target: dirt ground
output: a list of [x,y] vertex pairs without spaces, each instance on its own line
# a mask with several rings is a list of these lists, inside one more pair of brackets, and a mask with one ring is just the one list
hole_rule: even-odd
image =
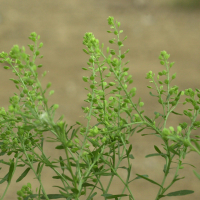
[[[113,37],[106,32],[110,28],[107,24],[107,19],[110,15],[121,22],[121,29],[124,30],[123,37],[128,36],[128,39],[125,41],[123,51],[130,50],[125,59],[130,60],[128,67],[130,67],[129,73],[133,75],[134,81],[133,86],[137,87],[137,94],[134,100],[137,102],[140,96],[145,104],[145,114],[151,117],[155,116],[153,111],[162,112],[157,100],[149,95],[149,90],[145,87],[149,84],[145,77],[147,72],[151,70],[156,73],[163,70],[159,62],[158,57],[161,50],[165,50],[172,55],[170,61],[175,61],[175,65],[172,69],[172,73],[177,73],[177,77],[174,81],[174,85],[178,85],[180,90],[188,88],[194,89],[199,87],[200,57],[200,39],[199,35],[200,31],[200,7],[191,0],[189,4],[180,5],[178,0],[90,0],[50,0],[46,1],[42,0],[29,1],[17,0],[1,0],[0,5],[0,52],[4,51],[8,53],[14,44],[27,47],[31,42],[28,38],[29,34],[34,31],[41,36],[41,41],[45,44],[41,51],[44,58],[38,61],[38,65],[42,63],[44,67],[39,70],[40,74],[45,70],[49,72],[42,82],[44,84],[50,81],[55,92],[49,103],[51,104],[56,103],[60,105],[57,116],[64,114],[68,124],[71,125],[78,120],[83,123],[86,123],[83,117],[82,106],[88,106],[84,101],[88,92],[83,88],[89,86],[82,81],[82,76],[90,76],[80,68],[87,66],[88,57],[82,50],[84,47],[82,43],[83,37],[86,32],[93,32],[96,38],[107,47],[113,48],[107,41]],[[164,159],[155,157],[145,159],[145,155],[155,152],[153,145],[156,144],[161,148],[161,141],[153,136],[141,137],[140,133],[133,135],[129,142],[133,144],[132,154],[136,157],[132,162],[132,168],[131,177],[136,177],[135,173],[142,174],[148,174],[150,178],[161,183],[163,175],[163,171]],[[169,192],[185,189],[190,189],[196,191],[193,194],[180,197],[166,197],[165,200],[184,200],[189,199],[198,200],[200,195],[199,181],[192,172],[193,168],[186,164],[184,169],[180,171],[180,177],[185,176],[185,179],[181,180],[175,184]],[[158,191],[158,187],[142,179],[132,182],[130,186],[136,200],[154,200]],[[8,79],[14,76],[11,72],[3,69],[3,65],[0,65],[0,87],[1,93],[0,104],[3,108],[8,106],[9,97],[16,91],[13,83]],[[34,192],[39,183],[34,179],[32,173],[17,184],[15,181],[25,169],[18,169],[7,194],[5,200],[16,199],[16,191],[20,189],[22,185],[31,181]],[[58,193],[58,190],[51,186],[61,184],[51,178],[55,174],[50,170],[45,170],[42,175],[42,179],[47,193]],[[200,169],[199,165],[200,157],[196,153],[192,153],[184,160],[198,167],[195,170],[200,173]],[[176,126],[181,122],[188,120],[184,117],[170,116],[167,126]],[[51,144],[47,143],[45,149],[52,158],[57,158],[61,153],[57,150],[52,150]],[[112,185],[110,193],[119,193],[121,186],[116,179]],[[8,169],[1,165],[0,178],[4,177]],[[176,169],[172,169],[167,182],[168,184],[172,178]],[[6,184],[1,184],[0,195],[2,195]],[[99,194],[94,200],[99,200],[103,198]],[[179,107],[176,111],[182,112],[183,108]]]

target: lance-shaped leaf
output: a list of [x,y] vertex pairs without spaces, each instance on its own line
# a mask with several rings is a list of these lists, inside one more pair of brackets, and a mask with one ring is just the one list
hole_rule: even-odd
[[93,193],[89,198],[88,196],[87,200],[92,200],[95,195],[96,197],[97,193],[96,191],[95,193]]
[[136,174],[138,176],[141,178],[142,178],[148,181],[161,187],[162,189],[163,187],[163,186],[156,182],[142,175]]
[[12,179],[13,173],[15,166],[14,159],[13,159],[10,165],[10,168],[9,169],[7,182],[10,183],[11,179]]
[[28,173],[29,172],[31,168],[29,166],[20,176],[16,181],[17,182],[21,181]]
[[143,116],[152,124],[153,124],[152,120],[146,116]]
[[193,172],[200,181],[200,174],[198,174],[194,169]]
[[169,193],[166,195],[164,196],[181,196],[191,194],[195,192],[191,190],[180,190],[178,191],[177,191]]
[[108,194],[104,194],[100,195],[103,196],[107,199],[111,199],[121,197],[127,196],[129,195],[123,194],[114,195]]

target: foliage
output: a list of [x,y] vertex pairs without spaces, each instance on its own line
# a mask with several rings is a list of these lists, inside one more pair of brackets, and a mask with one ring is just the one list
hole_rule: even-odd
[[[176,73],[170,76],[170,70],[175,62],[169,62],[170,55],[165,51],[161,51],[159,56],[160,64],[165,68],[156,75],[150,70],[145,76],[153,86],[146,86],[151,90],[150,95],[157,98],[163,109],[162,113],[155,112],[153,120],[145,115],[143,108],[144,104],[140,99],[135,101],[136,88],[131,86],[133,82],[132,75],[127,74],[129,69],[124,59],[129,50],[122,52],[123,42],[128,38],[120,39],[120,35],[124,30],[119,30],[121,22],[115,21],[113,17],[108,17],[108,23],[111,29],[107,33],[113,33],[116,38],[109,40],[110,44],[117,46],[117,51],[108,47],[104,53],[104,43],[100,48],[99,40],[90,32],[86,33],[83,39],[83,43],[87,48],[82,50],[89,55],[88,66],[82,69],[88,71],[89,77],[83,77],[83,81],[89,84],[87,97],[88,107],[81,107],[86,115],[87,123],[86,127],[78,121],[69,128],[62,116],[56,122],[54,118],[55,112],[58,107],[57,103],[49,107],[48,102],[49,96],[53,94],[54,90],[46,91],[52,86],[49,82],[43,90],[39,80],[37,70],[42,64],[36,65],[36,58],[41,58],[40,49],[44,43],[38,43],[39,37],[34,31],[29,38],[34,44],[27,45],[33,53],[32,57],[25,53],[25,48],[14,45],[9,54],[4,52],[0,54],[0,62],[6,64],[4,68],[13,72],[17,77],[9,79],[15,84],[18,91],[10,99],[7,111],[3,108],[0,109],[0,141],[1,156],[6,155],[10,157],[9,163],[1,159],[0,163],[9,166],[8,173],[1,179],[0,183],[7,182],[7,186],[0,199],[4,199],[14,174],[18,167],[27,167],[15,182],[20,182],[32,169],[39,184],[39,189],[34,193],[31,189],[31,184],[24,185],[17,193],[19,200],[26,199],[57,199],[61,198],[78,200],[83,195],[89,200],[93,200],[99,191],[105,200],[112,199],[118,200],[128,196],[130,200],[135,199],[129,184],[138,179],[144,179],[159,187],[156,200],[166,196],[179,196],[193,193],[193,190],[183,190],[167,193],[168,189],[177,181],[185,177],[179,177],[179,172],[184,166],[183,160],[189,152],[194,151],[200,154],[199,135],[191,139],[191,132],[200,127],[200,121],[196,121],[199,114],[200,94],[199,88],[194,91],[190,88],[180,92],[178,86],[171,86],[172,81],[176,78]],[[133,146],[129,143],[129,139],[135,132],[139,133],[146,129],[152,130],[152,134],[162,140],[162,150],[154,144],[155,152],[145,157],[160,156],[166,160],[163,170],[163,180],[159,183],[145,175],[137,174],[135,178],[130,180],[132,166],[131,162],[134,157],[131,153]],[[45,166],[51,168],[56,174],[51,178],[60,180],[63,186],[56,186],[59,190],[59,194],[46,194],[41,178],[41,173]],[[189,124],[184,122],[175,127],[165,127],[170,114],[183,115],[174,111],[179,103],[182,95],[186,96],[184,104],[190,104],[192,108],[182,111],[190,120]],[[59,142],[55,149],[59,151],[64,151],[65,157],[60,156],[52,162],[46,155],[43,149],[44,135],[48,131],[53,135],[45,142]],[[109,189],[115,176],[123,183],[124,187],[119,193],[110,194]],[[177,164],[174,176],[169,185],[165,184],[172,162]],[[102,180],[105,176],[110,177],[109,183],[103,185]],[[125,170],[126,178],[121,177],[118,169]],[[120,166],[122,161],[127,161],[127,166]],[[92,117],[96,120],[96,125],[91,124]],[[178,162],[173,161],[175,156],[178,156]],[[200,175],[194,170],[195,175],[200,179]],[[32,165],[37,163],[37,169]],[[40,151],[40,154],[36,153],[36,149]],[[46,70],[42,76],[46,76]]]

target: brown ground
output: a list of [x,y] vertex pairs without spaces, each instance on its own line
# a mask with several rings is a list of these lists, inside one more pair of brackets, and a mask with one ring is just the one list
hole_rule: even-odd
[[[87,32],[93,32],[96,37],[102,42],[108,45],[108,41],[113,36],[106,33],[109,28],[107,21],[108,16],[114,16],[117,20],[121,22],[121,27],[124,31],[123,37],[127,35],[128,39],[125,43],[124,51],[130,49],[127,60],[130,60],[129,69],[129,73],[133,75],[134,83],[138,92],[136,98],[136,102],[140,96],[145,103],[145,109],[146,115],[153,117],[153,111],[161,111],[157,99],[150,97],[149,92],[145,87],[150,83],[145,79],[146,73],[150,70],[157,72],[163,69],[159,63],[158,56],[161,50],[165,50],[171,54],[171,60],[176,62],[172,73],[177,72],[177,77],[174,83],[179,86],[181,90],[188,88],[199,88],[199,68],[200,64],[199,53],[200,14],[198,5],[175,6],[175,2],[181,2],[177,0],[153,0],[149,1],[145,0],[83,0],[50,0],[46,1],[42,0],[38,1],[7,0],[0,3],[0,51],[8,52],[14,44],[25,46],[30,43],[28,39],[29,34],[34,31],[39,34],[44,45],[41,52],[45,56],[41,62],[45,67],[39,71],[47,70],[49,72],[45,79],[42,83],[52,82],[56,95],[52,96],[50,104],[57,103],[60,105],[57,116],[65,114],[67,123],[71,125],[78,120],[84,123],[83,114],[81,107],[87,105],[84,101],[87,93],[84,89],[88,84],[83,84],[82,75],[88,75],[81,68],[87,66],[88,56],[82,52],[83,45],[82,44],[83,35]],[[143,174],[148,174],[151,179],[161,182],[163,174],[163,159],[154,157],[150,158],[143,158],[146,154],[155,152],[153,145],[156,144],[160,147],[160,141],[154,136],[141,137],[140,134],[136,134],[129,140],[133,145],[132,152],[136,159],[131,163],[133,164],[131,175],[134,178],[136,173]],[[185,168],[180,173],[180,177],[185,176],[186,178],[178,182],[169,192],[185,189],[191,189],[196,192],[189,196],[165,198],[167,200],[184,200],[189,199],[198,200],[200,195],[199,182],[192,172],[193,168],[185,164]],[[158,187],[144,180],[138,180],[130,185],[131,188],[137,200],[155,199]],[[14,76],[10,72],[0,68],[1,77],[0,81],[1,89],[1,106],[7,107],[8,103],[8,98],[16,91],[14,86],[8,79]],[[22,185],[32,181],[34,191],[38,185],[37,181],[32,179],[32,173],[16,185],[15,181],[23,171],[25,169],[18,169],[5,199],[6,200],[16,199],[16,191],[20,189]],[[58,191],[51,186],[58,184],[50,179],[54,174],[49,170],[45,170],[42,177],[47,193],[52,193]],[[199,157],[196,153],[190,153],[189,157],[185,161],[193,164],[198,167],[196,169],[200,174]],[[182,122],[182,118],[176,117],[169,117],[168,125],[176,127],[178,123]],[[60,155],[60,151],[52,151],[51,144],[46,144],[47,155],[48,154],[56,158]],[[115,179],[111,188],[110,193],[119,193],[121,187]],[[8,169],[4,167],[0,172],[1,179],[6,174]],[[0,195],[2,194],[6,185],[2,184],[0,191]],[[174,168],[170,173],[169,178],[173,178]],[[102,199],[99,195],[95,200]],[[194,2],[190,0],[191,5]]]

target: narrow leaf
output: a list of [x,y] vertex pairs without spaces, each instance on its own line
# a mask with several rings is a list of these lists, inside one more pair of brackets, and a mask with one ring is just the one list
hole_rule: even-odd
[[164,157],[166,155],[162,153],[156,153],[154,154],[149,154],[144,157],[146,158],[156,156],[160,156]]
[[63,192],[60,190],[58,191],[65,197],[70,197],[71,195]]
[[177,155],[179,155],[174,149],[173,147],[169,147],[169,150],[173,153]]
[[144,130],[146,127],[143,128],[137,131],[137,133],[138,133]]
[[1,179],[0,184],[5,183],[3,182],[7,181],[8,177],[8,173]]
[[28,173],[29,172],[31,168],[29,166],[20,176],[16,181],[17,182],[21,181]]
[[162,153],[159,148],[155,145],[154,144],[154,148],[158,153]]
[[[142,177],[137,176],[137,177],[128,182],[129,183],[133,181],[141,178]],[[144,177],[148,177],[148,175],[141,175]]]
[[200,181],[200,174],[198,174],[194,169],[193,172]]
[[134,156],[131,154],[130,153],[128,157],[131,159],[134,159]]
[[154,95],[152,93],[152,92],[148,93],[152,96],[158,97],[160,96]]
[[60,146],[56,146],[55,149],[64,149],[64,146],[62,145],[58,145]]
[[90,186],[94,187],[96,185],[88,183],[84,183],[83,182],[82,187],[86,187]]
[[168,101],[171,95],[169,93],[167,97],[166,100],[167,101]]
[[7,182],[10,183],[10,182],[12,178],[15,165],[14,160],[13,158],[11,165],[10,163],[10,168],[9,169]]
[[106,199],[111,199],[120,197],[129,196],[125,194],[112,195],[110,194],[104,194],[100,196],[104,196]]
[[142,175],[136,174],[138,176],[150,182],[159,186],[163,188],[163,186],[156,182]]
[[170,112],[176,115],[184,115],[179,113],[178,113],[174,111]]
[[181,196],[191,194],[195,192],[191,190],[180,190],[178,191],[172,192],[167,194],[166,196]]
[[200,152],[200,146],[198,142],[197,143],[196,139],[191,138],[191,142],[192,140],[195,144],[195,145]]
[[143,116],[152,124],[153,124],[152,120],[150,119],[146,116]]
[[96,191],[95,193],[93,193],[89,198],[88,196],[87,200],[92,200],[95,195],[96,197],[97,193]]
[[59,156],[60,165],[63,172],[64,174],[64,162],[61,156]]
[[126,153],[127,157],[128,157],[132,149],[132,144],[130,145],[128,150],[126,150]]

